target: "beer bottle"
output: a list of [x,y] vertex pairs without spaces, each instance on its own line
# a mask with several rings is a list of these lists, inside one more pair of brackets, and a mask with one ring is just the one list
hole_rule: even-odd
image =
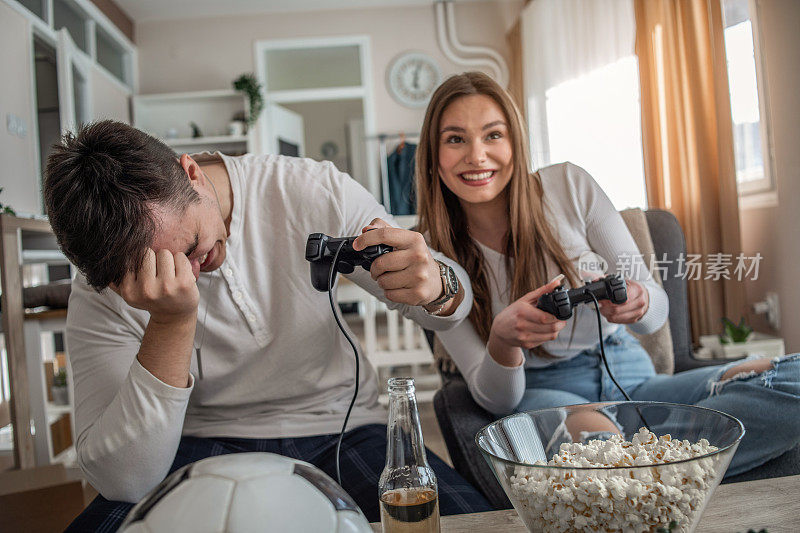
[[383,533],[438,533],[440,529],[440,520],[437,483],[434,471],[427,462],[415,394],[414,380],[410,378],[393,378],[388,381],[389,403],[389,420],[387,432],[387,443],[386,464],[379,481],[379,493],[382,529]]

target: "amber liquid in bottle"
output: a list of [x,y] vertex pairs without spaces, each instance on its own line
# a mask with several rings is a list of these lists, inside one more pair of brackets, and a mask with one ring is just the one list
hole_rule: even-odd
[[427,462],[415,394],[413,378],[394,378],[389,380],[389,420],[387,432],[387,456],[386,465],[379,482],[379,492],[382,529],[383,533],[438,533],[440,529],[440,518],[436,477],[432,469]]

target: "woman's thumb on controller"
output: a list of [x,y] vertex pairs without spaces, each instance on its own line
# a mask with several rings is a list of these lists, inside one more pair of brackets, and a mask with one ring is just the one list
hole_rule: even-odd
[[551,292],[557,288],[565,276],[562,274],[560,274],[554,278],[544,285],[528,293],[528,298],[533,301],[539,298],[544,294]]

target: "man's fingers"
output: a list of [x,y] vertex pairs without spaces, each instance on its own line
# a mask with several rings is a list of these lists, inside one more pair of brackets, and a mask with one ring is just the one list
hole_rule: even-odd
[[191,263],[187,257],[182,251],[174,254],[173,258],[175,267],[175,277],[179,280],[190,277],[194,281],[195,281]]
[[156,254],[154,250],[150,248],[148,248],[141,266],[136,274],[136,278],[143,280],[148,280],[156,277],[157,268],[156,263]]
[[175,267],[175,263],[172,252],[166,249],[162,249],[157,252],[156,261],[156,277],[160,279],[162,283],[170,281],[174,279],[176,274]]
[[358,251],[370,246],[381,244],[391,246],[396,249],[403,249],[410,248],[416,245],[425,245],[423,236],[417,232],[388,226],[365,232],[356,239],[353,244],[354,249]]
[[376,229],[380,228],[384,228],[391,227],[387,222],[379,218],[375,218],[366,226],[362,229],[362,233]]
[[[405,249],[395,250],[379,257],[373,261],[370,272],[374,279],[376,279],[385,273],[389,272],[402,271],[413,265],[417,265],[425,263],[429,254],[426,247],[417,249]],[[422,279],[417,281],[426,281]]]
[[381,274],[375,278],[377,283],[382,289],[386,290],[401,289],[405,288],[409,289],[414,287],[415,283],[407,273],[402,271],[398,272],[390,271]]

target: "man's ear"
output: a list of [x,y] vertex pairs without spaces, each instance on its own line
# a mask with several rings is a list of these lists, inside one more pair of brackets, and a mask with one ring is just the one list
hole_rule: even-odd
[[197,186],[202,175],[199,165],[187,154],[182,154],[180,157],[179,163],[192,183],[193,186]]

